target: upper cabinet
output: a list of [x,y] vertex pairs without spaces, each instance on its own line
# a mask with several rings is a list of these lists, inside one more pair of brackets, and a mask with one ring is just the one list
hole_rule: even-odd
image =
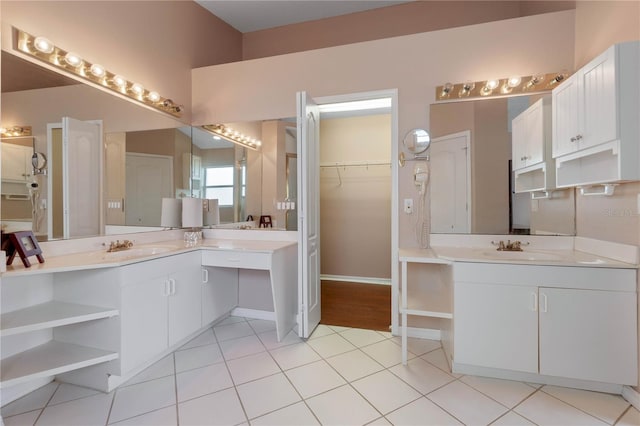
[[2,161],[2,180],[8,182],[14,182],[23,183],[28,181],[32,175],[32,170],[31,157],[33,153],[33,147],[9,143],[3,141],[1,145],[2,149],[1,155]]
[[634,180],[640,180],[640,128],[638,124],[640,113],[640,66],[640,40],[613,45],[552,91],[553,137],[553,156],[556,160],[556,187],[564,187]]
[[554,188],[555,183],[553,161],[551,157],[551,99],[548,95],[533,104],[519,115],[512,120],[512,167],[514,172],[515,186],[515,192],[544,191]]

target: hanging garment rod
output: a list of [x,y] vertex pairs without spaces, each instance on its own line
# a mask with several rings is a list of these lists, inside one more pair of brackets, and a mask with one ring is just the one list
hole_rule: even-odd
[[391,164],[390,162],[386,162],[376,161],[370,162],[344,162],[328,163],[324,163],[320,164],[320,168],[336,168],[357,167],[381,166],[390,166]]

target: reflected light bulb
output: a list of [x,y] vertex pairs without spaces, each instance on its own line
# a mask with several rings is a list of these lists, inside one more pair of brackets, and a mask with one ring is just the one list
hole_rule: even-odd
[[102,66],[98,64],[92,64],[90,68],[90,73],[96,77],[100,78],[105,76],[106,72],[105,68]]
[[152,91],[150,92],[149,92],[148,96],[147,96],[149,100],[153,102],[157,102],[160,100],[160,96],[157,92],[153,91]]
[[54,46],[52,42],[46,38],[41,36],[35,38],[34,43],[34,47],[39,51],[43,53],[52,53],[54,49]]
[[82,58],[78,55],[72,52],[68,52],[65,56],[64,58],[65,62],[71,66],[76,67],[80,66],[82,63]]
[[131,91],[135,94],[139,96],[143,94],[144,92],[144,88],[141,84],[137,83],[134,83],[131,87]]
[[119,75],[115,75],[113,79],[113,83],[119,88],[123,88],[126,86],[127,82],[125,78]]
[[521,77],[517,76],[515,77],[511,77],[509,78],[507,83],[508,87],[514,88],[521,84]]
[[488,90],[493,90],[498,87],[499,83],[499,80],[488,80],[485,85],[485,88]]

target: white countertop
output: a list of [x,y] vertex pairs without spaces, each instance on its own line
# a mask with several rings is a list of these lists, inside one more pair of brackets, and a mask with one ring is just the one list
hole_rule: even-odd
[[48,256],[44,253],[45,263],[39,263],[35,257],[30,258],[31,267],[25,268],[17,255],[12,265],[7,266],[6,272],[2,273],[2,277],[94,269],[116,267],[163,257],[199,250],[234,251],[241,251],[263,253],[269,253],[298,243],[290,241],[282,241],[219,239],[205,239],[195,246],[185,245],[183,240],[173,240],[159,241],[145,244],[135,245],[130,249],[109,253],[105,250],[91,251],[55,256]]

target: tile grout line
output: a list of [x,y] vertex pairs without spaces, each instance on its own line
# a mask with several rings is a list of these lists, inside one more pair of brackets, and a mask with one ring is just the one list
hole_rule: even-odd
[[[544,387],[548,385],[543,385],[539,390],[546,395],[547,395],[563,403],[568,405],[573,408],[574,408],[591,417],[606,424],[610,424],[609,422],[594,415],[589,413],[584,410],[580,408],[575,406],[569,402],[559,398],[549,393],[544,391]],[[626,400],[624,401],[628,403]],[[586,391],[589,392],[591,391]]]

